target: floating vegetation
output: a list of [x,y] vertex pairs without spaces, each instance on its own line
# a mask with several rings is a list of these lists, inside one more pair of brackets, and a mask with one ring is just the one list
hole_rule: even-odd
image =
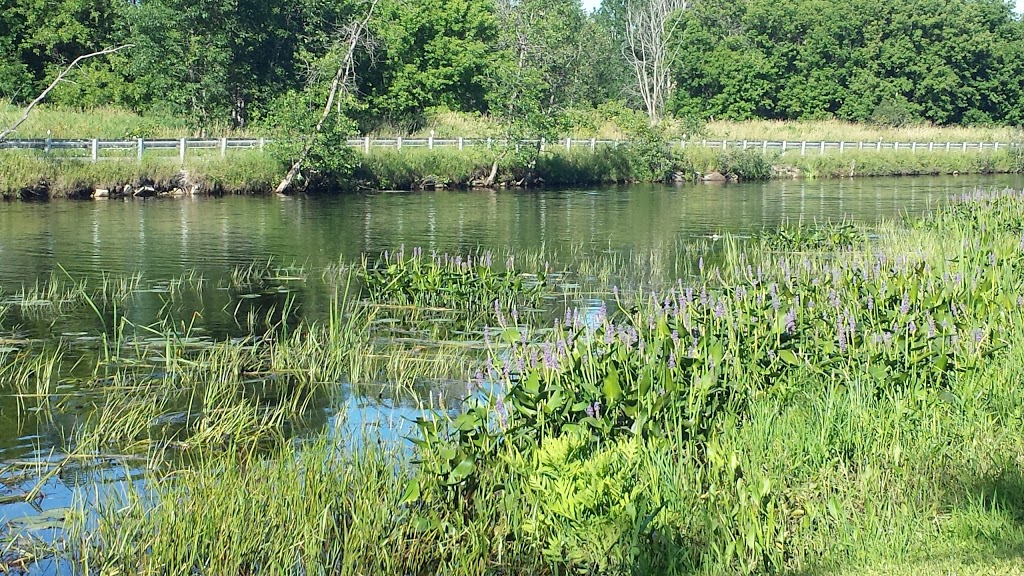
[[833,251],[846,250],[866,241],[864,233],[848,221],[838,223],[827,223],[814,226],[785,226],[775,229],[762,231],[759,239],[762,247],[768,250],[788,252],[801,252],[813,250],[826,250]]
[[434,252],[427,254],[420,248],[415,248],[407,255],[403,248],[393,253],[384,252],[374,264],[364,258],[358,272],[373,302],[457,310],[476,311],[536,306],[546,286],[544,274],[525,275],[516,270],[514,256],[509,256],[502,269],[494,262],[492,253],[487,251],[466,255],[441,254]]

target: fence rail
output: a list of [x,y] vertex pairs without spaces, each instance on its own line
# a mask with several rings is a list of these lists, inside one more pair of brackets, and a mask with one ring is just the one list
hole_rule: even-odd
[[[170,157],[176,154],[183,163],[188,151],[207,150],[219,151],[221,157],[225,157],[229,150],[263,150],[270,140],[262,138],[252,138],[112,139],[47,139],[12,139],[0,141],[0,150],[36,150],[48,155],[60,153],[61,157],[95,161],[109,159],[126,158],[132,151],[140,162],[146,152]],[[724,150],[735,149],[769,151],[804,155],[861,150],[922,152],[928,151],[957,152],[965,153],[1021,147],[1022,143],[1000,142],[924,142],[874,141],[803,141],[769,140],[678,140],[669,144],[677,148],[699,147]],[[488,138],[437,138],[367,137],[347,139],[347,145],[367,153],[374,149],[434,148],[453,148],[458,149],[506,146],[507,140]],[[535,146],[543,150],[562,149],[566,150],[587,149],[628,144],[626,140],[565,138],[556,140],[534,139],[520,140],[516,146]],[[103,155],[106,151],[120,154]]]

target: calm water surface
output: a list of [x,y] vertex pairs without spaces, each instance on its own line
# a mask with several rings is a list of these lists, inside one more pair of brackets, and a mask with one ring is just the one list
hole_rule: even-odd
[[536,191],[384,193],[325,199],[207,198],[176,200],[26,203],[0,204],[0,284],[11,290],[62,266],[75,276],[141,272],[148,281],[171,277],[193,268],[210,278],[221,277],[234,266],[272,258],[280,264],[296,263],[315,268],[366,252],[375,253],[404,244],[442,251],[468,250],[476,247],[602,251],[640,251],[717,233],[750,233],[785,222],[847,219],[862,222],[929,210],[956,193],[981,188],[1023,187],[1024,177],[998,176],[771,182],[727,185],[643,186]]

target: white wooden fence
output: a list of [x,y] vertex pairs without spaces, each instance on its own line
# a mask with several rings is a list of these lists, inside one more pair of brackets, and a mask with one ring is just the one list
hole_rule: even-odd
[[[0,142],[0,150],[36,150],[48,155],[94,161],[134,157],[141,161],[144,154],[172,157],[176,154],[183,163],[189,151],[212,151],[225,158],[229,150],[261,150],[271,141],[263,138],[217,138],[145,139],[141,138],[120,140],[98,139],[11,139]],[[805,155],[813,154],[840,153],[856,150],[969,153],[1020,147],[1021,143],[999,142],[956,142],[834,141],[738,140],[681,140],[670,143],[674,147],[684,148],[696,146],[719,150],[735,149],[768,151]],[[398,137],[382,138],[366,136],[347,140],[347,145],[367,153],[374,149],[434,148],[452,148],[459,149],[504,146],[507,141],[493,138],[408,138]],[[567,151],[628,144],[626,140],[564,138],[550,141],[543,139],[522,140],[517,143],[522,146],[539,146],[541,150],[563,149]]]

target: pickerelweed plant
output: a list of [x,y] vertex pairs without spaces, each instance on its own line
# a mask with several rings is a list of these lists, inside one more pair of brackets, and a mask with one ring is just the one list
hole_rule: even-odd
[[[696,459],[724,426],[740,425],[750,401],[759,396],[789,397],[810,380],[827,387],[869,382],[879,396],[931,398],[947,393],[957,379],[980,368],[1008,344],[1008,330],[1021,324],[1024,305],[1024,194],[1002,193],[955,199],[951,207],[925,218],[921,227],[936,233],[919,237],[919,246],[901,245],[898,230],[877,241],[840,227],[812,242],[798,242],[801,252],[780,252],[773,236],[750,245],[729,241],[720,266],[698,265],[698,276],[659,293],[617,291],[599,310],[571,310],[548,331],[530,331],[509,323],[488,343],[489,359],[473,381],[463,409],[453,415],[439,414],[419,420],[420,475],[410,484],[407,500],[457,500],[472,495],[481,475],[493,467],[537,460],[529,456],[566,434],[588,438],[582,456],[627,438],[668,439],[694,444]],[[658,525],[652,516],[643,525]]]
[[526,275],[516,270],[514,255],[510,256],[502,266],[495,262],[491,251],[486,251],[464,255],[441,254],[436,252],[426,253],[418,247],[407,253],[404,246],[394,252],[385,251],[373,264],[368,258],[363,259],[357,273],[369,292],[370,300],[377,303],[484,312],[493,307],[506,310],[518,307],[536,306],[546,286],[544,274]]

